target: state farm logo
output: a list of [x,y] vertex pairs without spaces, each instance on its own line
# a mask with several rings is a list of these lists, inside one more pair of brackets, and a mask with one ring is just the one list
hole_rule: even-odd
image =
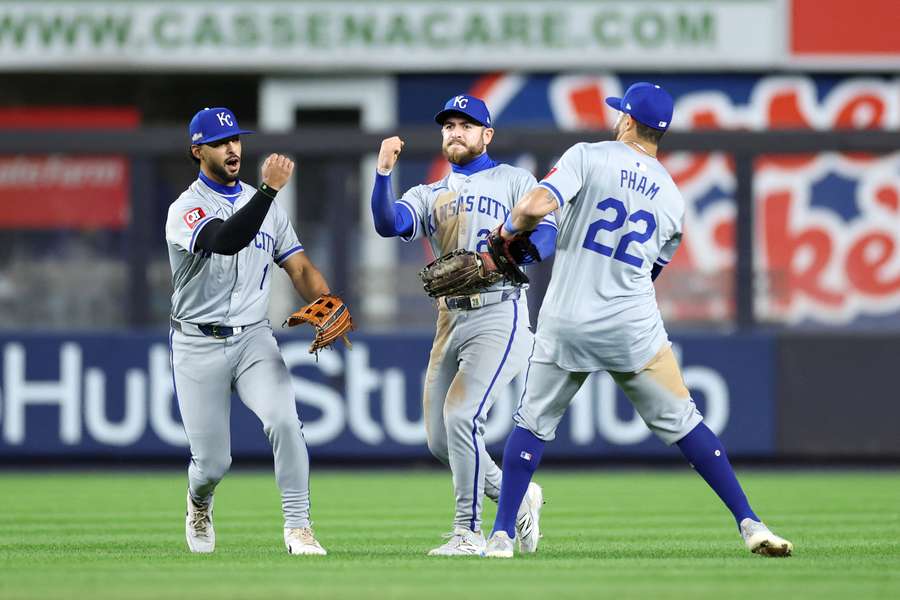
[[45,190],[49,188],[72,189],[79,190],[85,187],[119,187],[123,185],[127,174],[127,163],[119,157],[71,157],[49,156],[17,156],[0,159],[0,188],[16,188]]
[[190,229],[193,229],[199,221],[203,219],[206,216],[202,208],[198,207],[191,210],[184,215],[184,220]]

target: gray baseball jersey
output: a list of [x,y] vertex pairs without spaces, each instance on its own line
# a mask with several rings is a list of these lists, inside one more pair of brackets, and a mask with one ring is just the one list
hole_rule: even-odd
[[570,148],[539,184],[554,194],[560,205],[556,256],[550,283],[539,316],[534,351],[528,367],[527,386],[514,417],[516,422],[543,440],[553,440],[559,422],[590,371],[608,371],[652,431],[668,445],[677,442],[703,419],[685,386],[658,309],[651,274],[653,264],[664,265],[671,259],[681,239],[685,201],[661,163],[621,142],[580,143]]
[[[252,198],[256,190],[242,182],[237,191],[207,183],[200,178],[170,206],[165,230],[175,290],[172,299],[173,327],[170,340],[174,387],[192,456],[188,472],[190,494],[198,501],[209,497],[231,464],[229,417],[232,390],[258,417],[273,448],[276,480],[281,492],[285,528],[309,527],[309,461],[290,377],[265,314],[268,304],[272,267],[303,249],[284,211],[274,202],[252,243],[232,256],[200,251],[195,247],[198,233],[214,218],[226,219]],[[236,328],[232,335],[217,337],[206,335],[197,326],[210,324]]]
[[[486,240],[489,233],[505,220],[515,203],[538,183],[533,175],[524,169],[501,163],[492,168],[483,170],[469,175],[453,172],[436,183],[416,186],[405,193],[397,203],[412,214],[415,229],[404,241],[426,237],[435,256],[441,256],[457,249],[465,249],[480,252],[488,251]],[[507,281],[501,281],[490,289],[508,289],[512,287]],[[555,215],[548,215],[544,220],[556,227]]]
[[172,317],[194,323],[213,323],[230,326],[241,326],[259,322],[266,318],[270,287],[272,262],[280,265],[289,257],[303,248],[284,210],[274,201],[253,242],[234,256],[195,252],[194,244],[200,231],[215,218],[226,219],[248,202],[257,190],[241,182],[241,190],[232,196],[220,194],[198,179],[170,206],[166,226],[166,237],[173,276]]
[[547,350],[555,363],[569,371],[610,370],[624,372],[637,371],[652,359],[668,340],[658,308],[650,274],[653,264],[665,265],[670,261],[681,239],[684,210],[683,198],[667,171],[658,161],[620,142],[579,143],[569,149],[539,184],[552,192],[559,202],[559,233],[551,281],[540,312],[540,338],[554,339]]
[[[498,282],[485,297],[491,296],[492,303],[473,310],[451,310],[440,302],[436,334],[427,368],[423,401],[428,445],[433,455],[451,467],[456,497],[455,527],[480,530],[483,497],[485,493],[495,501],[499,495],[501,472],[484,448],[483,430],[487,414],[500,392],[524,368],[533,345],[533,337],[529,327],[528,307],[524,291],[511,301],[498,301],[504,290],[517,292],[509,282]],[[486,238],[491,231],[503,222],[517,201],[536,185],[535,177],[523,169],[504,164],[497,165],[468,175],[454,172],[435,184],[412,187],[397,203],[401,210],[408,210],[413,216],[414,230],[404,241],[426,237],[435,255],[440,256],[457,249],[486,252]],[[555,219],[551,216],[546,220],[555,226]]]

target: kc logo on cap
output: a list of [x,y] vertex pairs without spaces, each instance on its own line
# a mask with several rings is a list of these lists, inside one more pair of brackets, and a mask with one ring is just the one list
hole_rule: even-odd
[[483,100],[476,97],[463,94],[459,94],[449,99],[445,104],[444,109],[435,115],[435,120],[438,124],[443,125],[445,120],[452,115],[462,115],[479,124],[486,127],[491,127],[491,118],[487,107]]
[[234,125],[231,112],[226,111],[216,112],[216,117],[218,118],[220,125],[229,127],[233,127]]
[[189,133],[191,144],[204,144],[241,135],[254,133],[253,131],[241,129],[233,112],[227,108],[221,107],[205,108],[194,115],[189,126]]

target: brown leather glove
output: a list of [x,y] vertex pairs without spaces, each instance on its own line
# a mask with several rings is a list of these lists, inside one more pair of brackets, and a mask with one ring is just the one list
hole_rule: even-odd
[[338,338],[342,338],[347,347],[352,349],[352,344],[346,334],[353,329],[353,324],[349,309],[340,297],[332,294],[324,294],[315,301],[301,308],[292,314],[284,322],[290,327],[306,323],[312,325],[316,330],[315,338],[309,349],[309,353],[315,353],[335,343]]

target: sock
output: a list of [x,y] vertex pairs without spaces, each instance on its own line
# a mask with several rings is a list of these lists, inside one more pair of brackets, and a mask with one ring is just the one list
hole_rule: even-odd
[[502,470],[503,474],[497,514],[492,532],[505,531],[512,540],[515,536],[515,527],[518,511],[531,479],[539,464],[541,459],[545,443],[527,430],[518,426],[513,429],[506,443],[503,455]]
[[759,519],[751,508],[730,463],[721,440],[702,422],[676,444],[683,454],[707,483],[716,493],[732,513],[738,525],[744,518]]

